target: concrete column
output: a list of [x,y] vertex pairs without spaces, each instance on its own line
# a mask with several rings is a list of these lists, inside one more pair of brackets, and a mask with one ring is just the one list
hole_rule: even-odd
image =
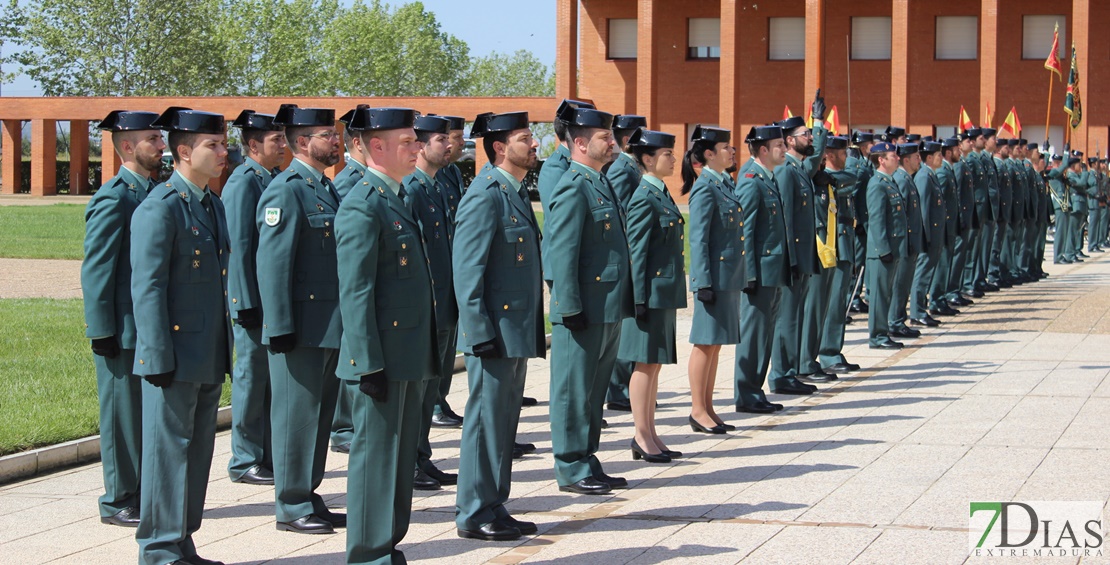
[[101,153],[102,157],[101,185],[106,184],[110,179],[116,175],[121,165],[119,157],[115,151],[112,141],[112,135],[110,131],[102,131]]
[[642,115],[647,118],[650,129],[658,130],[659,124],[656,108],[657,89],[656,84],[657,80],[655,50],[655,28],[660,24],[655,17],[658,11],[656,0],[638,0],[637,21],[638,31],[637,40],[636,87],[636,104],[635,113]]
[[578,64],[578,24],[579,0],[556,0],[556,52],[560,54],[556,61],[556,98],[578,98],[577,82]]
[[[1089,18],[1091,9],[1089,0],[1072,0],[1071,37],[1074,43],[1078,57],[1077,65],[1079,73],[1081,102],[1085,102],[1089,98],[1085,95],[1090,92],[1089,86],[1089,62],[1094,55],[1089,48],[1090,40],[1090,31]],[[1089,126],[1090,120],[1088,111],[1084,109],[1083,118],[1078,128],[1072,131],[1072,147],[1081,150],[1090,155],[1094,155],[1094,145],[1089,138]],[[1068,49],[1068,61],[1063,64],[1066,70],[1070,68],[1070,49]]]
[[[804,83],[804,100],[813,100],[816,90],[824,85],[824,36],[825,24],[824,20],[825,0],[806,0],[806,10],[805,23],[806,37]],[[803,108],[803,112],[809,113],[809,109]]]
[[909,64],[909,4],[910,0],[892,0],[892,26],[891,33],[892,37],[891,68],[891,124],[899,126],[908,126]]
[[[998,62],[998,27],[1000,0],[981,0],[980,27],[980,102],[977,114],[971,114],[972,121],[982,126],[987,126],[986,107],[988,102],[997,115]],[[992,126],[997,125],[997,120],[993,120]]]
[[0,186],[0,194],[14,194],[19,191],[21,184],[21,153],[22,149],[21,120],[2,120],[0,124],[0,137],[2,145],[2,170],[0,170],[0,177],[2,177],[2,186]]
[[56,121],[49,119],[36,119],[31,121],[32,152],[31,159],[31,186],[30,191],[33,196],[44,196],[56,194]]
[[737,107],[739,95],[741,73],[740,62],[742,55],[740,45],[739,20],[742,6],[738,9],[737,0],[721,0],[721,42],[719,94],[719,115],[718,122],[720,127],[732,130],[733,145],[743,153],[747,151],[743,141],[746,131],[741,131],[740,114]]
[[89,168],[89,149],[88,120],[70,120],[70,156],[69,179],[69,190],[71,195],[87,194],[89,190],[88,172]]

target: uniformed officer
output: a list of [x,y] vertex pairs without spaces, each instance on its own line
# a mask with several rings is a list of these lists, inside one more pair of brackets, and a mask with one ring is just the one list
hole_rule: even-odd
[[[687,366],[691,392],[691,413],[687,421],[693,430],[705,433],[721,434],[736,428],[724,423],[714,411],[713,394],[721,345],[740,343],[740,293],[745,283],[742,260],[743,238],[741,234],[743,213],[730,176],[723,172],[733,163],[733,153],[730,148],[731,134],[729,130],[696,125],[682,164],[683,194],[688,194],[690,222],[690,288],[696,298],[689,340],[693,347]],[[700,165],[701,173],[695,177],[694,163]]]
[[[465,120],[458,116],[439,116],[451,122],[448,138],[450,149],[448,164],[435,173],[435,178],[441,189],[446,201],[445,209],[451,223],[450,230],[455,228],[457,210],[466,189],[461,171],[456,164],[462,154],[464,143],[463,131],[465,126]],[[438,386],[438,400],[433,409],[432,426],[456,428],[462,426],[463,418],[452,409],[447,398],[451,388],[452,376],[447,375],[428,383],[429,387]]]
[[[850,153],[844,169],[857,177],[856,192],[853,199],[855,208],[855,232],[857,240],[856,254],[854,262],[856,271],[853,275],[853,281],[860,281],[862,274],[857,271],[864,268],[866,259],[867,239],[866,229],[867,223],[867,214],[866,197],[867,187],[874,171],[869,157],[871,148],[875,141],[874,133],[855,131],[852,136],[854,150]],[[862,299],[865,293],[863,284],[854,284],[852,290],[851,304],[848,311],[856,313],[868,313],[868,304]]]
[[[1002,220],[1000,194],[1000,174],[997,163],[994,158],[999,146],[996,128],[981,128],[983,143],[977,155],[980,162],[982,177],[976,192],[977,205],[982,207],[980,242],[976,268],[975,287],[985,292],[997,292],[1001,287],[988,280],[991,259],[997,232],[997,222]],[[982,197],[982,203],[978,202]]]
[[958,190],[959,213],[957,235],[953,249],[947,293],[944,301],[951,307],[971,306],[974,302],[969,296],[975,289],[965,288],[965,273],[969,263],[977,233],[977,222],[975,214],[975,171],[978,170],[970,157],[974,149],[975,140],[981,134],[975,127],[958,134],[958,151],[949,157]]
[[[628,141],[632,134],[640,128],[647,128],[647,120],[643,116],[633,115],[616,115],[613,122],[613,132],[618,150],[615,158],[604,172],[613,190],[624,209],[629,206],[632,196],[640,184],[641,172],[630,152]],[[607,406],[610,410],[623,411],[631,411],[629,396],[629,383],[634,367],[634,362],[618,357],[608,386],[607,399]]]
[[149,125],[168,131],[168,143],[176,168],[169,181],[156,187],[135,211],[131,236],[131,292],[134,302],[137,343],[133,373],[142,378],[143,439],[140,524],[137,533],[140,565],[180,564],[221,565],[197,555],[192,535],[200,529],[215,440],[216,417],[223,381],[231,368],[231,326],[226,297],[228,257],[231,251],[223,203],[206,188],[209,181],[224,172],[227,156],[225,123],[222,115],[171,107]]
[[1030,230],[1027,236],[1027,244],[1031,250],[1031,257],[1029,267],[1031,276],[1037,279],[1044,279],[1047,275],[1043,270],[1043,253],[1046,241],[1047,218],[1052,205],[1048,195],[1047,182],[1045,171],[1047,163],[1037,143],[1030,143],[1028,147],[1028,162],[1032,171],[1031,176],[1034,188],[1032,201],[1035,206],[1030,225]]
[[235,321],[233,332],[236,358],[232,381],[232,454],[228,464],[228,473],[233,482],[266,485],[274,484],[271,439],[270,380],[266,348],[262,344],[262,311],[256,267],[258,229],[255,217],[258,202],[263,191],[273,178],[270,172],[283,164],[287,145],[283,128],[273,124],[274,116],[245,109],[231,125],[240,128],[245,160],[229,177],[221,193],[227,215],[231,247],[234,251],[229,260],[228,307]]
[[350,458],[347,501],[351,518],[347,534],[347,563],[405,563],[404,554],[396,549],[408,530],[424,392],[427,380],[436,374],[439,351],[436,341],[433,285],[420,227],[401,182],[414,171],[421,146],[413,129],[415,111],[402,108],[370,108],[366,130],[361,133],[368,170],[366,177],[344,199],[336,219],[339,264],[340,298],[344,327],[339,376],[353,390],[355,431]]
[[899,257],[892,286],[890,308],[888,313],[889,323],[889,331],[892,337],[915,338],[920,337],[920,331],[907,326],[907,306],[912,286],[917,254],[923,249],[923,233],[919,197],[913,181],[913,176],[921,166],[921,157],[918,143],[903,143],[896,146],[901,165],[892,177],[902,197],[906,215],[906,253]]
[[1011,282],[1016,285],[1032,281],[1026,275],[1022,262],[1023,244],[1026,229],[1029,186],[1029,181],[1024,160],[1026,141],[1022,139],[1010,139],[1010,163],[1012,179],[1013,201],[1010,228],[1008,235],[1009,239],[1008,256],[1009,261],[1008,268]]
[[1013,213],[1013,179],[1010,156],[1011,147],[1007,139],[997,139],[993,155],[994,166],[996,173],[998,192],[998,214],[995,219],[995,226],[992,239],[987,278],[988,282],[1000,288],[1009,288],[1013,286],[1010,277],[1008,267],[1009,253],[1008,249],[1010,240],[1009,235]]
[[[365,126],[362,114],[370,105],[360,104],[337,119],[344,124],[344,143],[347,150],[346,164],[333,181],[336,191],[341,199],[358,183],[362,182],[367,170],[360,133]],[[350,390],[340,385],[331,426],[330,440],[331,451],[341,453],[349,453],[353,432],[352,410],[353,398]]]
[[1069,237],[1070,203],[1068,183],[1066,173],[1067,169],[1071,164],[1070,159],[1065,159],[1061,154],[1053,154],[1052,159],[1054,168],[1046,170],[1046,176],[1049,187],[1053,206],[1055,223],[1054,228],[1054,264],[1069,264],[1073,262],[1069,257],[1070,235]]
[[1088,208],[1087,231],[1087,248],[1089,253],[1102,252],[1098,247],[1099,209],[1099,196],[1103,182],[1100,170],[1098,157],[1088,157],[1087,161],[1088,167],[1088,186],[1086,191]]
[[954,163],[958,163],[960,141],[955,135],[941,140],[941,164],[937,171],[937,178],[941,185],[945,211],[944,239],[937,267],[929,288],[929,314],[936,316],[953,316],[961,312],[948,303],[949,294],[952,289],[952,266],[956,252],[957,240],[960,236],[960,185],[961,181]]
[[540,259],[540,229],[522,181],[536,163],[538,143],[529,129],[529,117],[525,111],[493,115],[478,132],[492,168],[472,182],[458,209],[453,260],[455,294],[459,299],[460,347],[465,353],[470,393],[461,441],[456,516],[457,533],[460,537],[485,540],[507,540],[537,533],[535,523],[514,519],[505,508],[511,490],[511,461],[529,359],[546,357],[542,308],[543,286]]
[[909,255],[906,241],[907,225],[907,212],[905,202],[892,176],[899,169],[900,163],[896,146],[886,142],[879,142],[872,147],[871,158],[875,171],[867,191],[868,213],[868,243],[866,275],[871,298],[871,313],[868,318],[869,338],[869,349],[902,349],[903,343],[892,340],[889,329],[889,316],[882,314],[890,310],[894,280],[900,261],[908,260]]
[[826,167],[824,173],[830,177],[823,183],[817,183],[815,178],[815,185],[825,184],[824,191],[831,185],[834,195],[827,205],[832,207],[836,225],[826,227],[826,233],[820,235],[827,238],[827,230],[836,230],[836,264],[834,268],[824,270],[823,276],[827,276],[825,313],[819,333],[820,339],[817,360],[821,369],[829,373],[846,373],[860,370],[860,365],[849,362],[843,354],[844,337],[846,326],[846,315],[855,280],[857,248],[860,243],[857,237],[856,199],[858,179],[855,172],[847,167],[849,139],[845,137],[829,137],[826,146]]
[[548,260],[547,276],[552,279],[550,317],[552,323],[551,404],[550,415],[556,478],[561,490],[582,494],[603,494],[628,485],[625,479],[605,474],[595,454],[599,447],[603,402],[618,347],[621,321],[633,312],[625,222],[619,201],[599,169],[611,160],[615,145],[611,129],[612,115],[598,110],[568,107],[558,116],[565,124],[571,164],[548,196],[547,234],[543,248]]
[[1071,158],[1074,162],[1069,165],[1069,171],[1067,177],[1069,187],[1070,207],[1068,224],[1069,228],[1069,258],[1074,262],[1083,262],[1083,258],[1089,258],[1082,250],[1084,227],[1087,220],[1088,205],[1086,195],[1090,184],[1089,171],[1084,170],[1083,152],[1072,149]]
[[668,462],[681,456],[680,452],[669,449],[656,432],[655,413],[659,372],[663,364],[677,364],[676,333],[676,309],[687,307],[684,261],[684,222],[682,214],[662,179],[673,174],[676,161],[673,150],[676,137],[662,132],[637,129],[626,143],[643,176],[628,205],[628,234],[632,273],[632,282],[636,316],[623,321],[618,357],[636,362],[630,381],[631,405],[635,429],[631,447],[634,459],[643,459],[649,462]]
[[783,206],[772,171],[784,162],[786,149],[783,130],[778,126],[758,126],[750,129],[745,139],[751,158],[740,168],[736,193],[742,213],[740,231],[742,246],[740,250],[743,278],[740,314],[740,339],[735,351],[736,362],[734,395],[735,407],[737,412],[768,413],[783,409],[783,404],[769,403],[763,389],[771,358],[770,354],[782,291],[790,282],[793,253],[783,215]]
[[989,181],[982,156],[985,152],[986,138],[982,128],[973,128],[964,133],[973,139],[972,150],[961,158],[971,175],[972,189],[972,209],[970,229],[967,236],[967,246],[962,285],[963,293],[973,298],[983,298],[985,290],[982,282],[981,261],[987,228],[987,223],[992,213],[989,197]]
[[135,324],[130,288],[131,270],[130,255],[132,215],[154,186],[153,176],[160,170],[165,145],[160,131],[150,124],[159,116],[155,113],[115,110],[99,123],[98,129],[111,132],[112,146],[121,159],[120,172],[101,187],[87,204],[83,262],[81,266],[81,281],[85,315],[86,337],[91,340],[97,379],[101,460],[105,490],[98,503],[102,523],[137,528],[139,521],[140,468],[142,441],[142,399],[141,380],[131,377],[136,345]]
[[[555,187],[569,167],[571,159],[570,142],[566,139],[567,123],[559,117],[576,108],[591,109],[596,108],[591,103],[577,100],[564,99],[557,108],[555,116],[552,122],[554,132],[558,143],[554,151],[544,162],[540,170],[537,186],[541,201],[541,205],[545,219],[550,212],[550,199]],[[545,245],[542,251],[544,279],[550,287],[551,273],[547,256],[547,249]]]
[[434,287],[435,317],[439,350],[436,357],[434,377],[426,385],[422,408],[422,427],[420,431],[414,485],[417,490],[437,490],[443,485],[456,484],[457,475],[441,471],[431,460],[432,452],[429,435],[435,407],[440,400],[440,381],[451,377],[454,371],[458,321],[458,310],[452,283],[452,242],[454,226],[449,213],[447,191],[435,180],[438,172],[448,165],[451,148],[448,139],[451,123],[448,119],[432,116],[421,116],[414,121],[414,130],[421,146],[415,170],[403,179],[402,183],[421,229]]
[[923,143],[919,152],[923,160],[923,164],[914,175],[914,184],[918,195],[921,232],[919,253],[911,259],[915,264],[910,297],[910,322],[922,326],[935,327],[941,323],[928,313],[928,293],[935,275],[945,243],[947,224],[947,210],[944,198],[944,188],[937,174],[943,160],[941,153],[942,144],[938,142],[928,141]]
[[256,211],[259,238],[257,265],[260,294],[264,310],[263,341],[268,345],[272,393],[272,420],[277,530],[323,535],[347,524],[345,514],[331,512],[315,490],[322,483],[338,389],[335,373],[342,328],[340,320],[334,220],[340,197],[323,171],[340,161],[340,146],[332,109],[301,108],[288,104],[278,110],[274,123],[285,128],[286,137],[295,159],[263,192]]

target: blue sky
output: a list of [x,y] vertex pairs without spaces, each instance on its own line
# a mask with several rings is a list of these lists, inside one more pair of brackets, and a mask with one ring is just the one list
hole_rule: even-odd
[[[473,55],[486,55],[493,52],[512,53],[519,49],[528,49],[546,64],[553,65],[555,60],[555,1],[549,0],[424,0],[425,9],[435,14],[443,30],[467,42]],[[39,96],[41,92],[36,83],[25,76],[20,76],[14,81],[0,85],[0,93],[4,96]],[[389,3],[395,5],[408,3],[395,1]],[[13,70],[4,68],[5,73]]]

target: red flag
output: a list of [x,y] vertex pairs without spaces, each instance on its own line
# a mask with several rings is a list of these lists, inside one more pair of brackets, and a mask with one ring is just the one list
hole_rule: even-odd
[[783,118],[781,119],[785,120],[789,118],[793,117],[793,115],[790,110],[787,104],[785,107],[784,105]]
[[826,121],[826,129],[834,136],[840,135],[840,127],[837,106],[834,105],[828,115]]
[[961,105],[960,114],[958,121],[958,127],[961,133],[975,127],[967,113],[965,107]]
[[1012,137],[1020,137],[1021,127],[1016,111],[1016,107],[1013,107],[1001,126],[1000,130],[1009,132]]
[[1060,59],[1058,57],[1059,41],[1058,22],[1054,31],[1054,37],[1051,50],[1043,66],[1058,76],[1058,80],[1062,81],[1062,68]]
[[989,102],[987,101],[985,111],[985,127],[990,128],[992,127],[993,113]]

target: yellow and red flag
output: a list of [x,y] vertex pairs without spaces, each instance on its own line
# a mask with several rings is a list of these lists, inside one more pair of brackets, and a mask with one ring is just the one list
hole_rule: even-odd
[[958,127],[961,133],[970,129],[974,128],[974,125],[967,113],[965,107],[961,105],[960,116],[958,122]]
[[826,129],[834,136],[840,136],[840,127],[837,106],[834,105],[828,115],[826,121]]
[[988,101],[985,106],[985,127],[990,128],[992,127],[993,116],[993,112],[991,106]]
[[1012,137],[1020,137],[1021,127],[1016,111],[1016,107],[1012,107],[1010,112],[1005,119],[1001,127],[1001,131],[1008,131]]
[[788,106],[789,105],[785,105],[784,108],[783,115],[782,119],[785,120],[790,118],[794,116],[793,115]]
[[1062,69],[1061,62],[1058,56],[1059,42],[1058,22],[1054,31],[1054,37],[1051,50],[1044,64],[1044,67],[1057,75],[1058,80],[1062,81]]
[[[812,129],[814,124],[813,123],[812,112],[810,112],[806,117],[806,127],[810,129]],[[812,103],[806,105],[807,108],[812,108]]]

